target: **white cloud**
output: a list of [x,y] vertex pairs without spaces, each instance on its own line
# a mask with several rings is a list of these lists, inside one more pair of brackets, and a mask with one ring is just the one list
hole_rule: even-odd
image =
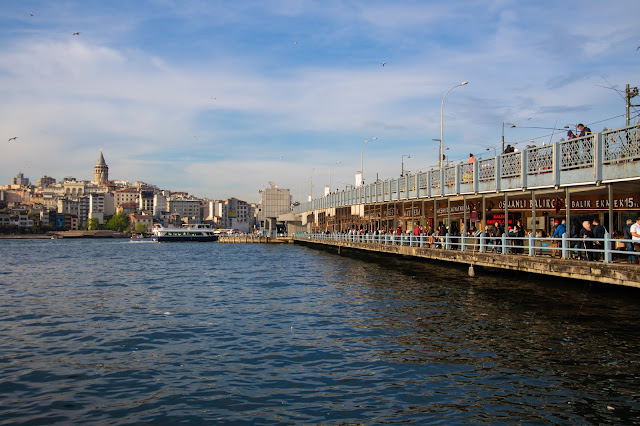
[[[88,10],[74,22],[80,4],[66,3],[67,9],[38,8],[37,25],[21,17],[24,32],[0,34],[0,97],[6,137],[19,136],[22,144],[7,145],[0,157],[0,179],[7,179],[28,163],[36,178],[43,175],[90,177],[100,148],[104,148],[113,178],[146,181],[177,189],[190,187],[197,195],[234,196],[255,201],[260,182],[274,180],[298,187],[312,168],[326,169],[340,159],[344,164],[336,170],[336,181],[352,182],[363,140],[378,135],[380,144],[366,154],[382,178],[399,174],[400,154],[411,153],[414,164],[430,164],[434,154],[431,139],[440,135],[440,101],[448,88],[466,79],[470,84],[451,93],[445,103],[445,138],[452,152],[477,152],[500,138],[501,122],[531,120],[532,125],[551,127],[554,122],[595,121],[622,113],[624,105],[613,91],[595,87],[604,84],[601,74],[618,87],[637,78],[637,46],[623,47],[632,41],[635,2],[603,6],[594,2],[524,6],[510,1],[448,5],[417,2],[318,3],[309,1],[241,4],[156,1],[138,5],[124,5],[109,12]],[[598,25],[569,25],[573,19],[585,21],[597,15]],[[70,35],[72,29],[81,31],[81,37]],[[284,155],[285,161],[270,160]]]

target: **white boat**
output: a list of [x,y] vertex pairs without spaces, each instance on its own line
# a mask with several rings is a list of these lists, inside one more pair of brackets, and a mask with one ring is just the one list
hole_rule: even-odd
[[160,225],[155,225],[152,231],[152,240],[159,242],[200,241],[205,242],[218,240],[218,235],[215,234],[213,229],[206,225],[199,224],[180,227],[164,227]]

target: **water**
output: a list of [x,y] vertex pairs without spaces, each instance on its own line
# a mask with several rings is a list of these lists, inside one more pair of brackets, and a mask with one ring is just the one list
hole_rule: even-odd
[[396,259],[374,261],[351,259],[292,245],[254,245],[203,243],[158,244],[123,240],[0,240],[0,424],[165,424],[188,423],[228,424],[463,423],[630,423],[639,422],[640,302],[639,292],[528,276],[511,277],[477,271],[478,278],[469,278],[466,270]]

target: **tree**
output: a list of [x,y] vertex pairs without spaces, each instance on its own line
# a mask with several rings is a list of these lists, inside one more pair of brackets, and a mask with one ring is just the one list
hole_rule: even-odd
[[95,230],[99,229],[99,222],[98,218],[92,217],[93,218],[89,218],[87,222],[87,230]]
[[138,222],[135,227],[134,232],[137,234],[143,234],[147,232],[147,227],[144,223],[140,222]]
[[106,224],[105,228],[111,230],[118,232],[124,232],[129,226],[129,221],[127,217],[123,212],[119,212],[113,216]]

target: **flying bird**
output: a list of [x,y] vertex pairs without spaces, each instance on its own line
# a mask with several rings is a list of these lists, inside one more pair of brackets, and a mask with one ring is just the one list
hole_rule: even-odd
[[385,66],[386,62],[387,61],[385,61],[381,63],[383,67]]
[[80,35],[80,32],[74,32],[73,35]]
[[297,45],[297,41],[294,41],[293,44],[296,45]]
[[13,138],[9,138],[8,141],[11,142],[12,140],[16,140],[19,138],[17,137],[11,137]]
[[30,16],[34,16],[34,14],[31,10],[30,15]]

